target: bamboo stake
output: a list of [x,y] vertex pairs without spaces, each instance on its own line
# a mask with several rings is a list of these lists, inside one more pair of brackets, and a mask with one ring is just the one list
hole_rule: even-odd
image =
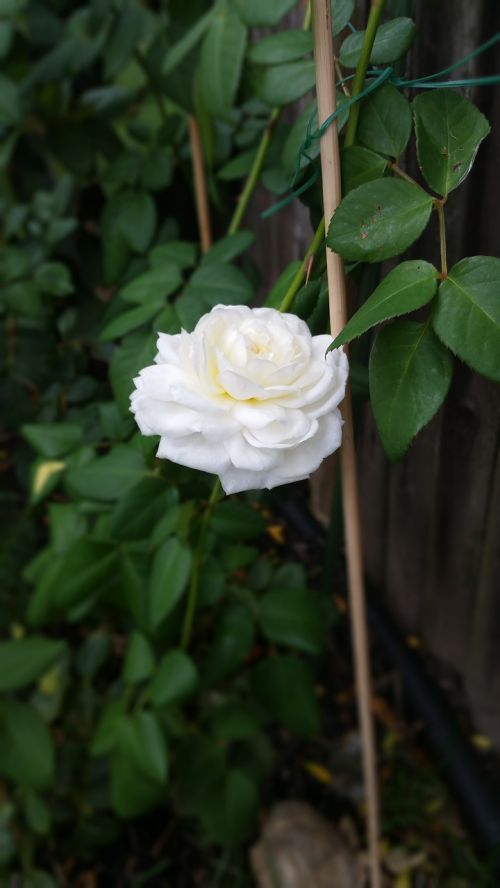
[[191,148],[196,207],[201,247],[203,253],[207,252],[212,244],[211,224],[208,199],[203,155],[200,135],[198,123],[195,116],[189,116],[189,132]]
[[[343,503],[350,600],[351,622],[357,691],[358,715],[362,741],[363,766],[367,803],[369,860],[372,888],[381,888],[379,849],[379,807],[374,730],[371,711],[371,683],[362,558],[361,529],[355,448],[354,442],[351,393],[348,385],[342,408],[344,422],[341,461],[343,476]],[[318,110],[318,125],[322,124],[336,108],[335,75],[330,0],[313,0],[314,45]],[[326,229],[341,198],[340,163],[337,127],[335,123],[327,128],[320,141],[325,225]],[[334,337],[341,331],[347,322],[345,278],[342,259],[327,247],[326,256],[329,296],[331,331]]]

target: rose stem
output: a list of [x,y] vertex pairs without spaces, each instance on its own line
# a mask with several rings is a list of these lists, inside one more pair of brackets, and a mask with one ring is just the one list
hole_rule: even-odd
[[[272,109],[258,147],[251,168],[240,195],[227,231],[228,235],[236,233],[239,229],[251,198],[260,178],[274,128],[281,115],[283,109],[277,106]],[[308,31],[311,26],[311,6],[308,0],[301,30]]]
[[[371,711],[371,683],[362,558],[361,529],[351,396],[349,384],[342,407],[344,422],[341,461],[343,480],[342,489],[353,645],[357,692],[358,716],[361,730],[363,766],[367,800],[369,859],[372,887],[380,888],[381,882],[379,851],[379,807],[374,730]],[[336,95],[330,0],[313,0],[313,16],[318,118],[318,125],[334,112]],[[333,124],[327,128],[320,141],[325,226],[326,228],[341,198],[340,161],[337,127]],[[345,279],[342,258],[327,248],[326,254],[332,336],[337,336],[347,322]]]
[[202,147],[198,122],[195,116],[190,116],[188,121],[191,150],[196,209],[201,247],[202,252],[206,253],[212,244],[211,224],[204,161]]
[[198,596],[206,535],[209,521],[213,508],[221,496],[221,484],[219,478],[217,478],[212,489],[210,497],[202,514],[196,546],[194,553],[190,584],[188,592],[186,608],[181,635],[181,648],[187,649],[190,643],[194,619],[198,601]]
[[[383,10],[385,6],[386,0],[372,0],[363,43],[359,60],[357,65],[352,87],[351,96],[357,96],[363,88],[366,72],[368,67],[373,46]],[[360,103],[359,101],[351,106],[348,119],[344,144],[346,148],[354,144],[360,108]]]

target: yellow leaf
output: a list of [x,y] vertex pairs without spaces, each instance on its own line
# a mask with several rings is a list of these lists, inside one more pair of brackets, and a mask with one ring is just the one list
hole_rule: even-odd
[[47,695],[54,695],[59,691],[61,682],[60,670],[58,666],[56,665],[46,672],[40,679],[38,683],[38,687],[41,692]]
[[319,763],[311,761],[306,761],[304,765],[305,770],[316,780],[327,785],[332,785],[333,779],[331,772],[326,767]]
[[35,497],[41,494],[50,479],[53,475],[61,472],[65,467],[65,462],[57,460],[49,460],[41,463],[37,466],[33,477],[32,492]]

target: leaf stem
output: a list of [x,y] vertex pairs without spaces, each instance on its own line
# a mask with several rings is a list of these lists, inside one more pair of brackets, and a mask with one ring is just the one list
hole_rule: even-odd
[[284,312],[288,311],[297,293],[301,287],[304,278],[308,272],[310,258],[314,256],[324,240],[325,234],[325,225],[324,218],[322,218],[307,250],[301,265],[294,276],[284,297],[279,307],[279,311]]
[[[362,91],[366,74],[370,60],[371,53],[383,10],[384,10],[386,0],[372,0],[364,39],[359,60],[356,69],[351,95],[355,97]],[[353,145],[355,140],[360,108],[360,103],[356,102],[351,106],[346,131],[344,143],[345,147]]]
[[215,482],[209,499],[205,508],[201,519],[195,551],[184,621],[181,634],[181,647],[186,650],[189,646],[191,638],[194,619],[198,602],[199,589],[204,552],[206,534],[210,517],[214,506],[221,496],[221,484],[218,477]]
[[440,244],[441,264],[441,279],[446,279],[448,275],[447,258],[446,233],[445,219],[444,206],[446,199],[437,199],[434,204],[438,215]]
[[[249,173],[233,214],[227,233],[229,235],[236,233],[239,229],[252,195],[259,181],[269,146],[273,130],[282,112],[282,107],[276,106],[272,110],[260,142]],[[312,18],[312,9],[310,0],[308,1],[301,29],[305,31],[310,30]]]

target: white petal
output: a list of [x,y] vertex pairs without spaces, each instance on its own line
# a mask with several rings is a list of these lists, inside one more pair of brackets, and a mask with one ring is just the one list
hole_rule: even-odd
[[157,453],[158,457],[168,459],[178,464],[215,474],[221,474],[229,465],[229,460],[222,442],[219,446],[209,446],[200,434],[193,434],[176,439],[161,437]]

